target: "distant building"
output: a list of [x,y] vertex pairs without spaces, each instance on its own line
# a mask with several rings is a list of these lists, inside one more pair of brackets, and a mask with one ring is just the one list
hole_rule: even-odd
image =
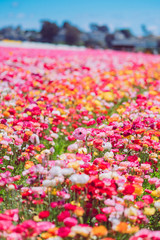
[[142,38],[128,38],[116,40],[114,39],[112,42],[112,48],[115,50],[129,51],[133,51],[148,50],[148,51],[153,53],[156,52],[158,46],[158,42],[156,38],[151,36],[152,37]]
[[57,43],[64,43],[65,42],[66,30],[65,28],[61,28],[58,33],[54,38],[54,42]]

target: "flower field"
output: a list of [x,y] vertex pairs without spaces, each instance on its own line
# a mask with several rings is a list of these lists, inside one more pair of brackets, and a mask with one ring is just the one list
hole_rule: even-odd
[[117,52],[109,50],[91,50],[73,51],[69,50],[25,49],[0,47],[0,96],[1,100],[0,111],[0,239],[15,240],[73,240],[160,240],[160,99],[160,56],[149,55],[140,53],[133,53]]

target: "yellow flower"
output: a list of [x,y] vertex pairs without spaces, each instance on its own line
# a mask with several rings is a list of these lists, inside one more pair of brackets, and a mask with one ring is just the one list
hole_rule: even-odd
[[107,101],[113,101],[114,100],[114,96],[112,92],[107,92],[103,94],[103,98]]
[[56,195],[57,191],[55,188],[54,188],[52,192],[52,195]]
[[75,161],[76,162],[72,162],[68,163],[68,167],[71,168],[76,169],[74,170],[78,170],[80,166],[80,164],[79,163]]
[[145,209],[144,207],[144,214],[148,216],[151,216],[155,214],[155,210],[156,211],[154,207],[148,208],[150,207],[146,207]]
[[76,206],[80,207],[80,203],[78,202],[72,201],[71,203],[72,205],[76,205]]
[[93,153],[95,157],[96,156],[99,154],[96,152]]
[[151,140],[153,140],[157,142],[159,142],[159,138],[156,136],[152,136]]
[[33,219],[35,222],[39,222],[43,220],[41,219],[40,219],[38,215],[37,215],[33,217]]
[[151,192],[151,195],[155,197],[159,197],[159,195],[157,191],[158,190],[155,190]]
[[117,110],[118,113],[121,114],[124,112],[125,112],[126,109],[122,106],[120,106]]

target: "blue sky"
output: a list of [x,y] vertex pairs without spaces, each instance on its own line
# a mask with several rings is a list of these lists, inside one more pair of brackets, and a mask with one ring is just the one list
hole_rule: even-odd
[[106,24],[110,27],[111,31],[117,28],[123,27],[126,28],[131,28],[133,32],[140,35],[141,33],[141,24],[144,24],[151,30],[155,33],[160,35],[160,0],[0,0],[0,27],[5,26],[11,25],[15,26],[20,24],[25,29],[35,29],[39,30],[41,25],[39,20],[45,19],[55,21],[60,25],[65,19],[70,21],[84,30],[89,30],[89,23],[94,22],[101,24]]

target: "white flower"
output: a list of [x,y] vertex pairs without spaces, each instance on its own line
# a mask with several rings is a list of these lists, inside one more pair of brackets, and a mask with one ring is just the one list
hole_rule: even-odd
[[130,208],[126,208],[125,211],[125,216],[137,216],[138,214],[138,210],[134,207],[131,206]]
[[52,184],[51,180],[44,180],[42,184],[43,184],[44,187],[50,187]]
[[85,174],[80,174],[82,175],[78,174],[74,174],[69,178],[72,183],[75,184],[86,184],[89,180],[89,176]]
[[56,160],[55,162],[55,166],[63,167],[65,164],[64,160]]
[[104,159],[106,160],[114,157],[114,153],[112,152],[106,152],[104,155]]
[[6,155],[3,157],[5,160],[10,160],[10,157]]
[[69,145],[67,149],[69,152],[73,152],[78,150],[78,144],[76,143]]
[[[64,177],[62,176],[57,176],[59,177],[55,177],[52,181],[54,181],[55,179],[56,183],[63,183],[64,181]],[[53,183],[54,185],[54,182]]]
[[78,149],[78,153],[83,154],[87,154],[87,148],[83,147]]
[[41,153],[45,155],[50,155],[50,153],[51,153],[49,149],[46,149],[41,152]]
[[76,225],[77,226],[73,226],[71,229],[72,232],[76,234],[88,236],[91,232],[92,228],[87,226],[82,226],[84,227],[80,226]]
[[48,238],[48,240],[63,240],[61,237],[57,236],[53,237]]
[[155,201],[154,205],[159,211],[160,209],[160,202],[159,201]]
[[51,178],[52,177],[53,177],[57,176],[62,175],[62,169],[58,166],[53,166],[50,171]]
[[15,190],[15,186],[13,184],[9,184],[8,187],[9,190]]
[[120,223],[120,219],[119,221],[118,219],[114,217],[110,218],[109,216],[109,220],[112,224],[112,229],[115,230],[116,230],[117,225],[121,224]]
[[105,178],[110,179],[112,178],[112,172],[108,172],[106,173],[102,173],[99,175],[99,179],[102,180]]
[[122,198],[125,200],[134,202],[134,196],[132,195],[126,195]]
[[110,151],[112,147],[112,144],[109,142],[103,142],[102,147],[105,149]]
[[62,171],[62,175],[66,176],[69,175],[73,174],[74,173],[74,169],[72,168],[66,168],[62,169],[61,173]]
[[40,144],[40,140],[38,135],[36,134],[32,134],[31,138],[30,136],[30,140],[33,144],[37,145]]
[[55,139],[58,139],[58,134],[54,133],[53,132],[50,136]]
[[60,115],[60,111],[56,110],[53,110],[52,113],[54,115]]

